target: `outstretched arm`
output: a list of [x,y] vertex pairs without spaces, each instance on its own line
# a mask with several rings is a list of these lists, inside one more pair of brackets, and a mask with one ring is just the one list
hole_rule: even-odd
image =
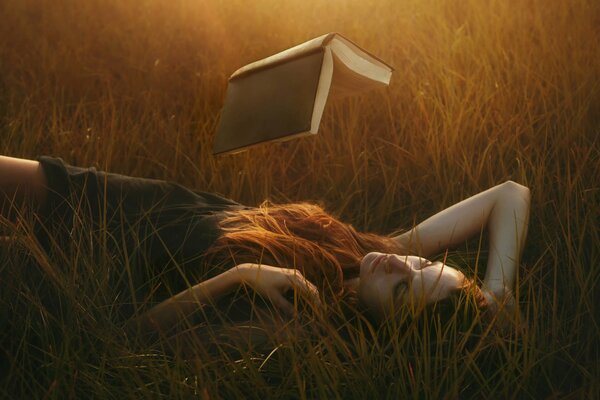
[[196,311],[201,305],[209,304],[234,291],[242,285],[248,285],[255,291],[272,302],[277,307],[287,314],[293,314],[295,308],[282,295],[290,289],[295,288],[305,295],[318,303],[320,301],[316,287],[310,282],[297,270],[249,263],[237,265],[223,273],[187,289],[155,306],[133,322],[145,332],[152,331],[164,332]]
[[489,257],[484,282],[485,289],[499,297],[504,293],[505,289],[513,290],[515,277],[523,245],[527,232],[530,202],[530,193],[528,188],[510,180],[460,202],[438,213],[419,224],[412,229],[394,238],[398,244],[412,253],[427,257],[463,242],[487,228],[489,235]]

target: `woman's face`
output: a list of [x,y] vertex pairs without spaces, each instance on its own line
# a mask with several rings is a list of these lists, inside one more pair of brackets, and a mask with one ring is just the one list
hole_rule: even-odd
[[431,262],[417,256],[404,256],[374,252],[366,254],[361,263],[358,293],[360,299],[376,316],[381,318],[394,307],[410,304],[415,305],[432,303],[446,298],[453,291],[461,287],[465,278],[461,272],[445,265],[441,262]]

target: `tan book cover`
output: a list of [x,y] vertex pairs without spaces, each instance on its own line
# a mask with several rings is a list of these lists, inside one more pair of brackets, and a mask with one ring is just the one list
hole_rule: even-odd
[[242,67],[230,77],[226,95],[214,142],[213,154],[235,153],[262,143],[287,140],[300,136],[317,133],[328,96],[343,96],[374,87],[388,86],[393,68],[335,32],[330,33]]

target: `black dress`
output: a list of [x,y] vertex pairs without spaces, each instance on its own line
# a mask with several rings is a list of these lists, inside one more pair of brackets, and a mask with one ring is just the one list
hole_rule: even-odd
[[47,179],[49,191],[46,207],[41,214],[43,223],[38,230],[38,236],[46,248],[67,245],[82,232],[101,232],[108,248],[121,259],[143,265],[143,269],[156,268],[152,273],[165,273],[170,271],[177,275],[191,266],[199,266],[202,256],[220,235],[219,221],[229,212],[247,208],[236,202],[213,193],[190,190],[176,183],[160,180],[139,178],[98,171],[94,168],[81,168],[66,164],[62,159],[43,156],[39,160]]

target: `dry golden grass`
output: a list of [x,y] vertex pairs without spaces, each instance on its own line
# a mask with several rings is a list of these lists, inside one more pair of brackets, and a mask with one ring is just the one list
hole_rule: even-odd
[[[43,316],[43,295],[12,281],[21,275],[4,262],[1,315],[3,356],[9,361],[0,392],[7,396],[31,394],[35,397],[236,397],[386,397],[591,398],[600,396],[598,284],[600,273],[600,3],[595,0],[489,0],[276,1],[108,0],[0,0],[0,154],[33,158],[42,154],[56,155],[75,165],[93,165],[115,172],[174,180],[189,186],[219,192],[251,206],[267,198],[276,201],[316,200],[358,228],[386,233],[408,225],[467,196],[510,178],[532,189],[532,220],[520,276],[519,299],[530,329],[520,341],[501,344],[492,361],[451,355],[423,356],[407,363],[399,343],[379,354],[370,351],[371,342],[360,335],[347,354],[339,348],[348,340],[332,339],[307,348],[281,347],[270,356],[210,357],[197,364],[174,360],[156,353],[140,354],[123,343],[118,326],[110,323],[110,302],[97,290],[96,265],[89,265],[89,279],[71,277],[66,286],[80,283],[82,290],[65,289],[75,310],[87,307],[92,316],[74,311],[74,315]],[[240,66],[329,31],[340,32],[396,67],[390,88],[327,104],[319,136],[258,148],[241,155],[213,158],[210,149],[229,74]],[[47,334],[43,328],[54,323],[59,327]],[[105,321],[102,329],[89,322]]]

